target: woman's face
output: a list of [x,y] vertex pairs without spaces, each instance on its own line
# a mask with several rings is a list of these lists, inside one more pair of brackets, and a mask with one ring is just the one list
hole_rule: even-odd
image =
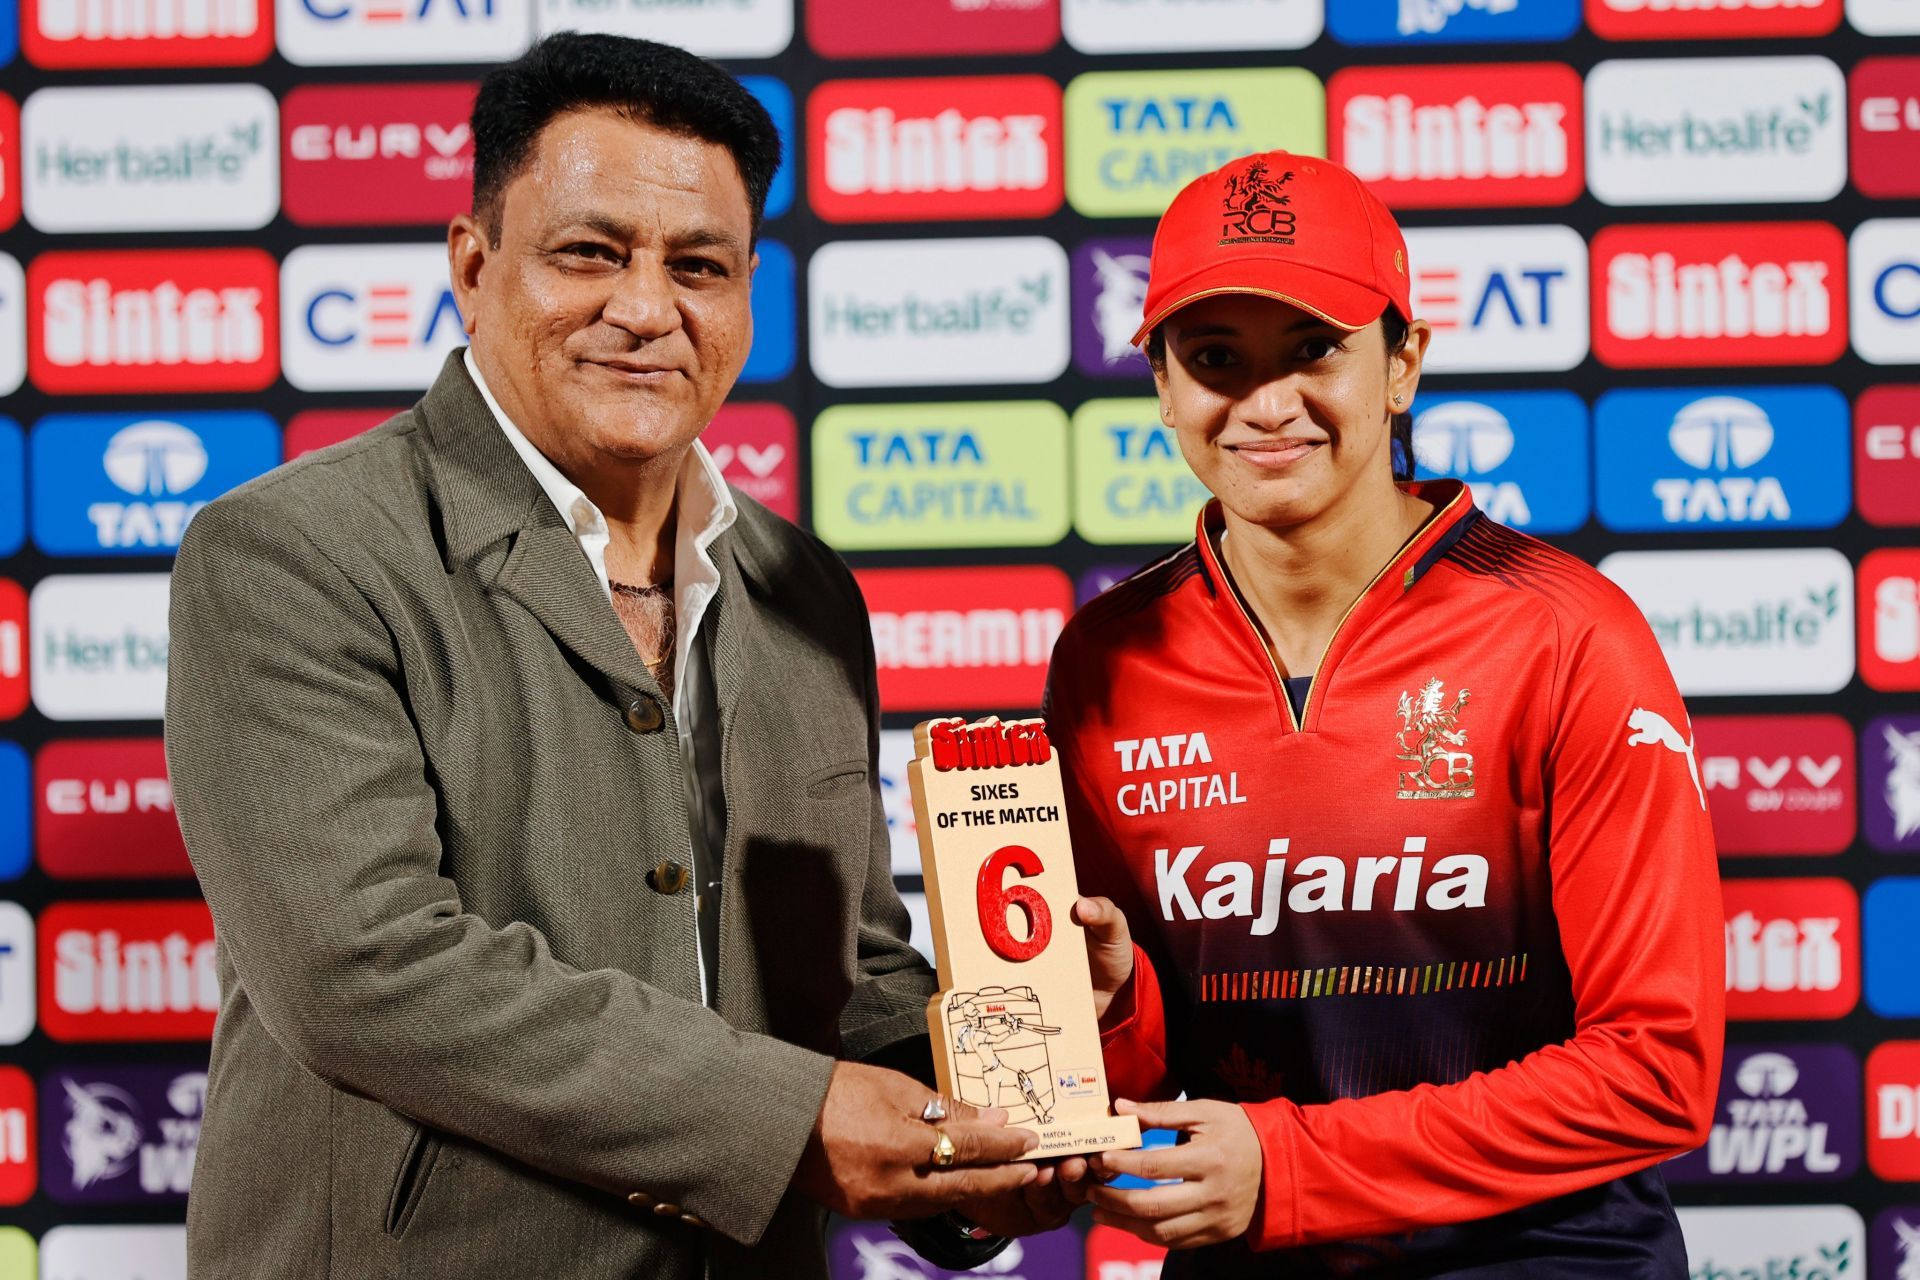
[[1254,295],[1226,294],[1194,302],[1163,323],[1167,359],[1155,372],[1163,421],[1174,428],[1188,464],[1229,512],[1250,523],[1273,528],[1293,527],[1315,519],[1345,499],[1372,495],[1386,501],[1392,494],[1390,419],[1396,394],[1402,408],[1411,403],[1430,330],[1424,322],[1414,322],[1401,352],[1388,353],[1380,320],[1349,333],[1289,304]]

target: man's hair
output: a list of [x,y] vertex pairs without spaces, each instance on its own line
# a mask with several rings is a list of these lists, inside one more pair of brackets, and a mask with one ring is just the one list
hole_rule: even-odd
[[540,132],[558,116],[577,110],[608,109],[655,128],[721,145],[731,152],[747,191],[754,235],[758,234],[769,188],[782,157],[779,137],[770,115],[756,98],[726,71],[678,47],[616,35],[558,32],[543,39],[521,57],[490,72],[483,81],[471,116],[474,139],[473,212],[497,247],[506,187],[526,168]]

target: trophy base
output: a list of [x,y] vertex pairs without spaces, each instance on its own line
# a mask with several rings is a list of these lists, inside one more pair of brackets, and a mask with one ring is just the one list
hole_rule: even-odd
[[1040,1135],[1040,1143],[1021,1158],[1028,1159],[1055,1159],[1071,1155],[1088,1155],[1108,1151],[1138,1148],[1143,1144],[1138,1118],[1134,1116],[1102,1116],[1047,1124],[1028,1123],[1017,1126],[1031,1129]]

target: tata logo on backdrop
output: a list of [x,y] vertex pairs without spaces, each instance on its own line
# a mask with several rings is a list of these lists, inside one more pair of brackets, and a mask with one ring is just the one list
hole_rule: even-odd
[[1076,368],[1089,377],[1142,379],[1151,372],[1144,353],[1129,341],[1143,320],[1151,251],[1150,237],[1101,238],[1079,245],[1072,257],[1073,357]]
[[93,1226],[63,1225],[50,1229],[40,1242],[40,1259],[44,1275],[83,1280],[187,1280],[185,1226],[160,1225],[136,1226]]
[[1823,57],[1779,57],[1603,61],[1586,78],[1589,184],[1600,201],[1614,205],[1823,201],[1836,196],[1846,183],[1846,82],[1838,66]]
[[1564,204],[1578,197],[1583,187],[1580,77],[1571,67],[1553,62],[1386,68],[1351,68],[1335,74],[1328,84],[1331,156],[1366,182],[1374,193],[1394,208]]
[[301,66],[372,64],[489,63],[510,59],[529,47],[532,34],[531,0],[276,0],[278,50],[289,62]]
[[1564,226],[1505,226],[1460,228],[1415,228],[1406,232],[1413,314],[1427,320],[1435,330],[1424,368],[1435,373],[1558,371],[1577,367],[1588,350],[1587,243],[1574,229]]
[[40,750],[35,763],[35,812],[37,861],[45,873],[63,880],[126,877],[185,877],[193,874],[174,813],[173,796],[161,738],[141,738],[55,741]]
[[1039,217],[1057,210],[1062,200],[1060,88],[1045,75],[829,81],[814,91],[808,104],[810,202],[823,219],[839,222]]
[[1882,1043],[1869,1053],[1866,1064],[1866,1081],[1868,1114],[1867,1155],[1869,1166],[1878,1177],[1889,1180],[1920,1181],[1920,1040]]
[[1663,1177],[1674,1183],[1830,1182],[1848,1177],[1860,1164],[1863,1145],[1860,1118],[1859,1062],[1852,1049],[1836,1044],[1796,1045],[1736,1045],[1727,1046],[1718,1101],[1707,1145],[1663,1164]]
[[64,1204],[183,1203],[191,1183],[207,1089],[205,1069],[141,1064],[59,1069],[43,1077],[41,1093],[42,1132],[58,1138],[47,1145],[46,1195]]
[[254,229],[270,223],[279,206],[278,106],[272,94],[261,86],[236,84],[157,87],[44,89],[27,98],[22,113],[23,130],[32,143],[25,159],[24,207],[28,220],[40,230],[53,232]]
[[1712,818],[1717,848],[1722,855],[1834,854],[1844,851],[1855,836],[1855,746],[1852,728],[1838,715],[1812,714],[1755,716],[1694,716],[1695,755]]
[[1344,43],[1361,45],[1539,42],[1562,40],[1577,30],[1580,20],[1579,0],[1381,0],[1377,3],[1329,3],[1328,22],[1333,36]]
[[1325,94],[1319,79],[1299,68],[1086,73],[1072,80],[1065,91],[1067,199],[1076,211],[1090,217],[1157,217],[1186,183],[1240,156],[1276,149],[1309,155],[1325,154]]
[[1083,539],[1099,545],[1143,545],[1179,543],[1192,538],[1198,511],[1212,495],[1187,466],[1174,432],[1159,419],[1157,400],[1150,396],[1090,400],[1077,409],[1072,418],[1075,528]]
[[1598,506],[1601,521],[1617,531],[1653,531],[1681,527],[1720,532],[1757,527],[1831,528],[1845,518],[1852,504],[1848,461],[1849,407],[1844,396],[1830,387],[1615,390],[1603,394],[1595,405]]
[[1831,878],[1728,881],[1724,886],[1727,1012],[1730,1019],[1765,1020],[1831,1019],[1851,1012],[1859,997],[1861,965],[1858,898],[1849,883]]
[[26,366],[27,294],[24,275],[18,259],[0,252],[0,395],[8,394],[19,387],[25,379]]
[[47,252],[34,258],[27,273],[31,377],[40,390],[55,394],[100,394],[257,391],[272,383],[277,372],[279,337],[276,263],[261,249],[243,248]]
[[301,86],[290,91],[281,107],[284,207],[290,220],[306,226],[443,224],[472,205],[473,140],[469,119],[477,86],[471,83]]
[[1599,569],[1629,593],[1646,617],[1682,692],[1691,695],[1832,693],[1844,688],[1853,675],[1853,568],[1844,554],[1826,547],[1758,550],[1616,552],[1599,561]]
[[1849,100],[1852,104],[1849,141],[1854,185],[1864,194],[1884,199],[1920,195],[1920,57],[1894,56],[1862,59],[1854,68],[1850,80]]
[[1854,460],[1858,507],[1864,520],[1880,527],[1906,527],[1920,525],[1920,384],[1873,387],[1862,394],[1855,403]]
[[1312,44],[1322,31],[1323,0],[1213,0],[1198,6],[1186,0],[1061,0],[1061,23],[1068,42],[1080,52],[1091,54],[1300,49]]
[[306,246],[292,250],[283,263],[281,283],[283,358],[287,380],[300,390],[423,390],[436,378],[447,352],[466,343],[463,324],[448,281],[445,247],[439,245]]
[[1052,48],[1060,36],[1059,0],[861,0],[842,0],[832,5],[814,4],[805,7],[808,42],[816,52],[831,58],[910,57],[1044,53]]
[[1842,0],[1586,0],[1588,24],[1595,33],[1612,40],[1818,36],[1832,32],[1841,19]]
[[1057,406],[1042,400],[955,404],[839,405],[822,412],[811,431],[814,531],[841,550],[888,550],[942,547],[1050,546],[1069,531],[1067,415]]
[[1869,845],[1885,853],[1920,852],[1920,715],[1879,716],[1861,730],[1862,800],[1864,834]]
[[33,702],[42,714],[53,720],[160,720],[164,710],[168,640],[168,573],[53,576],[36,583],[31,598]]
[[250,65],[261,62],[273,51],[273,33],[269,0],[23,0],[22,45],[29,61],[50,71],[89,68],[184,66],[201,67]]
[[1616,368],[1825,364],[1840,356],[1847,346],[1846,248],[1837,228],[1824,222],[1617,226],[1604,229],[1593,238],[1594,354]]
[[1881,691],[1902,692],[1920,690],[1920,551],[1912,548],[1882,548],[1868,552],[1860,563],[1858,591],[1861,677],[1871,686]]
[[797,425],[788,409],[775,404],[726,403],[700,437],[725,479],[736,489],[789,521],[799,521],[799,450]]
[[916,711],[944,707],[1019,711],[1039,707],[1052,647],[1073,608],[1072,587],[1065,573],[1049,565],[855,571],[870,613],[883,710]]
[[29,647],[28,598],[18,583],[0,577],[0,721],[17,717],[29,702]]
[[1054,240],[1041,237],[833,242],[816,251],[809,264],[811,363],[815,375],[830,387],[964,385],[1053,381],[1067,366],[1069,342],[1066,253]]
[[1702,1280],[1754,1280],[1795,1277],[1805,1280],[1847,1280],[1859,1276],[1866,1245],[1865,1228],[1860,1214],[1849,1206],[1836,1204],[1803,1206],[1681,1207],[1676,1210],[1686,1244],[1689,1274]]
[[35,961],[37,956],[33,918],[17,903],[0,901],[0,1045],[19,1044],[30,1034],[36,1023]]
[[1500,523],[1536,534],[1569,533],[1585,525],[1591,508],[1587,408],[1578,395],[1562,391],[1424,394],[1414,402],[1413,446],[1417,475],[1459,478],[1470,485],[1476,506]]
[[791,41],[794,27],[794,0],[533,0],[540,36],[566,30],[600,32],[644,38],[674,45],[711,59],[769,58],[785,50]]
[[[35,1093],[32,1078],[18,1066],[0,1066],[0,1205],[19,1205],[32,1197],[37,1181],[37,1133]],[[20,1280],[30,1280],[34,1272],[17,1273]],[[0,1253],[0,1265],[6,1261],[4,1253]]]
[[1854,230],[1849,247],[1855,351],[1864,359],[1875,364],[1920,364],[1920,218],[1868,220]]
[[59,903],[44,909],[39,926],[40,1023],[50,1037],[64,1042],[202,1040],[210,1036],[220,999],[212,921],[205,903],[197,901]]
[[271,417],[248,411],[216,411],[160,417],[140,414],[53,414],[36,424],[31,441],[34,541],[52,555],[165,555],[176,550],[189,520],[209,500],[280,463],[280,432]]

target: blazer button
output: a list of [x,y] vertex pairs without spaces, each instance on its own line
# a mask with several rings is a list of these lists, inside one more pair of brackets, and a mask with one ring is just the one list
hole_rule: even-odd
[[664,724],[664,716],[659,703],[651,697],[643,696],[632,701],[625,710],[624,717],[627,727],[635,733],[646,734],[658,732]]
[[678,894],[687,885],[689,878],[688,869],[683,864],[670,860],[664,860],[648,873],[647,878],[648,883],[656,892],[669,896]]
[[683,1213],[681,1216],[681,1221],[688,1226],[699,1228],[703,1228],[708,1225],[705,1221],[694,1214],[690,1213]]
[[633,1192],[627,1197],[630,1203],[639,1208],[646,1208],[652,1205],[653,1201],[651,1196],[643,1192]]
[[654,1212],[658,1215],[665,1217],[675,1217],[680,1215],[681,1211],[680,1207],[670,1203],[663,1202],[654,1205]]

